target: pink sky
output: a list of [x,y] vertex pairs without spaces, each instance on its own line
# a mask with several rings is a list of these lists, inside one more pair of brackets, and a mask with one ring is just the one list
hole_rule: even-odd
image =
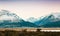
[[32,17],[38,18],[39,17],[44,16],[48,14],[60,12],[60,1],[43,1],[45,0],[41,1],[36,1],[38,0],[34,1],[0,1],[0,10],[4,9],[2,10],[8,10],[12,12],[17,14],[19,16],[26,20],[27,18]]

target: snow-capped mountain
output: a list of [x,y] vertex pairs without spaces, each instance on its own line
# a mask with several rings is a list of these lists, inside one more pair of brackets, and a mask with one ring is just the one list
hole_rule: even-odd
[[38,19],[33,17],[31,17],[26,20],[32,23],[36,22]]
[[54,13],[52,14],[51,14],[47,16],[40,20],[40,22],[39,26],[42,27],[60,27],[60,13]]
[[1,12],[0,10],[0,28],[12,28],[25,27],[60,27],[60,13],[53,13],[49,15],[43,17],[37,18],[32,17],[30,18],[26,21],[21,18],[14,13],[12,13],[6,10],[2,10]]
[[41,19],[45,18],[42,16],[38,18],[31,17],[26,20],[28,21],[35,24],[35,25],[39,25],[41,21]]
[[1,12],[0,10],[0,28],[9,28],[22,27],[37,27],[35,24],[27,21],[25,21],[21,18],[15,14],[10,12],[6,10],[2,10]]
[[2,10],[1,12],[0,10],[0,21],[9,20],[13,22],[16,22],[20,20],[18,19],[22,20],[23,19],[19,18],[20,17],[13,13],[10,13],[10,12],[6,10]]

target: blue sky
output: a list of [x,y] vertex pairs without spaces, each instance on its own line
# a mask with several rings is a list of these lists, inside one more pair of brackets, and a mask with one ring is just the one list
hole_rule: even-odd
[[60,0],[0,0],[0,10],[8,10],[12,12],[13,13],[15,13],[19,16],[26,20],[27,18],[32,17],[38,18],[39,17],[44,16],[51,13],[58,13],[59,12],[60,14]]

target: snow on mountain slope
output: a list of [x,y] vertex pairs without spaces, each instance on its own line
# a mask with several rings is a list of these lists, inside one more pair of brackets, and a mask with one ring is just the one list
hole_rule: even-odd
[[16,22],[20,20],[23,20],[16,15],[17,14],[11,13],[10,12],[6,10],[2,10],[1,12],[0,10],[0,21],[7,20],[9,20],[13,22],[13,21]]
[[44,27],[60,27],[60,13],[54,13],[52,14],[51,14],[47,16],[43,19],[42,20],[39,26]]
[[31,17],[26,20],[33,23],[38,20],[37,18]]
[[0,28],[14,28],[18,27],[16,28],[21,27],[37,27],[37,25],[35,25],[35,24],[24,20],[15,14],[10,12],[6,10],[2,10],[1,12],[0,10]]

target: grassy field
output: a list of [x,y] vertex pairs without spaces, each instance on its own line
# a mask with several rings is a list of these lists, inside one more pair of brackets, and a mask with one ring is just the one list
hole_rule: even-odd
[[[17,29],[19,28],[0,28],[0,36],[60,36],[60,32],[49,32],[51,31],[47,32],[41,31],[41,29],[34,28],[30,28],[26,29],[25,27],[24,29],[22,28]],[[44,28],[45,31],[47,28]],[[36,31],[31,31],[31,30],[35,30]],[[50,27],[49,31],[51,29]],[[30,31],[27,31],[28,30]]]
[[6,30],[4,31],[0,31],[0,36],[60,36],[60,32],[42,32],[38,30],[34,32],[35,31],[29,31],[27,32],[26,30],[20,31],[10,30]]

